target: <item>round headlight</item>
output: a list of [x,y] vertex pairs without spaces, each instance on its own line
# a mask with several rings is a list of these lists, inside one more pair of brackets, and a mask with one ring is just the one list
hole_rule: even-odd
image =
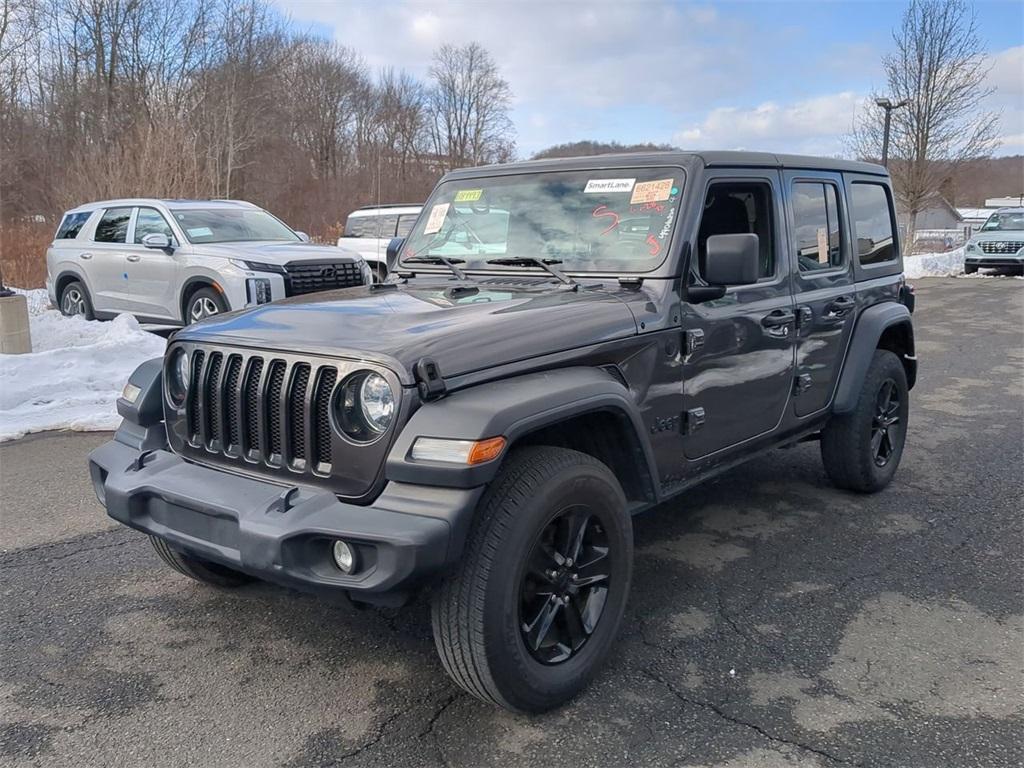
[[375,440],[391,426],[395,411],[395,397],[392,388],[384,377],[374,372],[363,370],[348,376],[341,385],[335,404],[336,421],[340,429],[347,437],[360,442],[369,442]]
[[180,406],[184,401],[188,390],[189,380],[189,356],[184,349],[178,348],[174,352],[166,371],[167,377],[167,390],[173,405]]
[[371,373],[364,378],[360,387],[360,399],[362,412],[370,428],[379,433],[387,430],[391,423],[394,411],[394,397],[390,386],[383,377],[375,373]]

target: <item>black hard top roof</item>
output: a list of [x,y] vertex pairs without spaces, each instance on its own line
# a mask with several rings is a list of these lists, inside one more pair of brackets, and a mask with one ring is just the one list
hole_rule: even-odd
[[706,167],[766,167],[847,172],[885,176],[889,174],[882,165],[832,158],[748,151],[716,151],[659,151],[545,159],[453,170],[447,176],[451,178],[499,173],[503,174],[537,170],[632,167],[671,165],[691,166],[698,163]]

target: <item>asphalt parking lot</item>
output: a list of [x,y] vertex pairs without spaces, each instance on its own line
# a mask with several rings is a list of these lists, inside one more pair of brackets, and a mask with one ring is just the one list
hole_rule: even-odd
[[1024,519],[1021,513],[1024,407],[1024,282],[1010,279],[918,280],[917,329],[921,374],[912,402],[908,447],[893,486],[875,497],[855,496],[829,487],[813,443],[765,456],[635,520],[638,559],[626,625],[609,666],[587,692],[562,710],[540,717],[516,716],[479,703],[449,682],[436,658],[423,602],[401,611],[360,610],[265,585],[225,593],[200,586],[163,567],[143,536],[108,522],[86,479],[85,454],[108,435],[51,433],[0,446],[0,603],[0,763],[13,766],[599,766],[976,766],[1016,766],[1024,761]]

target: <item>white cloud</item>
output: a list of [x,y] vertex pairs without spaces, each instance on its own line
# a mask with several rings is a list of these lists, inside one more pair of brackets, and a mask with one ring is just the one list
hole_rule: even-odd
[[712,148],[762,149],[780,151],[834,154],[842,151],[841,139],[852,127],[854,116],[864,102],[862,95],[849,91],[844,91],[785,104],[766,102],[752,108],[732,107],[720,107],[712,110],[703,121],[683,128],[674,137],[675,143],[687,148],[701,149]]
[[1024,46],[1017,46],[1000,52],[992,57],[992,67],[988,80],[990,85],[996,89],[990,100],[991,107],[1001,112],[1000,124],[1001,140],[1000,153],[1007,154],[1024,153]]

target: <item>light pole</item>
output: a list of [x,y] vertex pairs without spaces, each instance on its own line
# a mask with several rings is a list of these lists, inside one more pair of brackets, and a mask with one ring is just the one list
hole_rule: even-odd
[[885,112],[881,164],[887,168],[889,142],[890,136],[891,114],[893,110],[904,107],[908,104],[908,100],[904,100],[894,104],[887,98],[880,98],[875,100],[876,105],[882,108]]

